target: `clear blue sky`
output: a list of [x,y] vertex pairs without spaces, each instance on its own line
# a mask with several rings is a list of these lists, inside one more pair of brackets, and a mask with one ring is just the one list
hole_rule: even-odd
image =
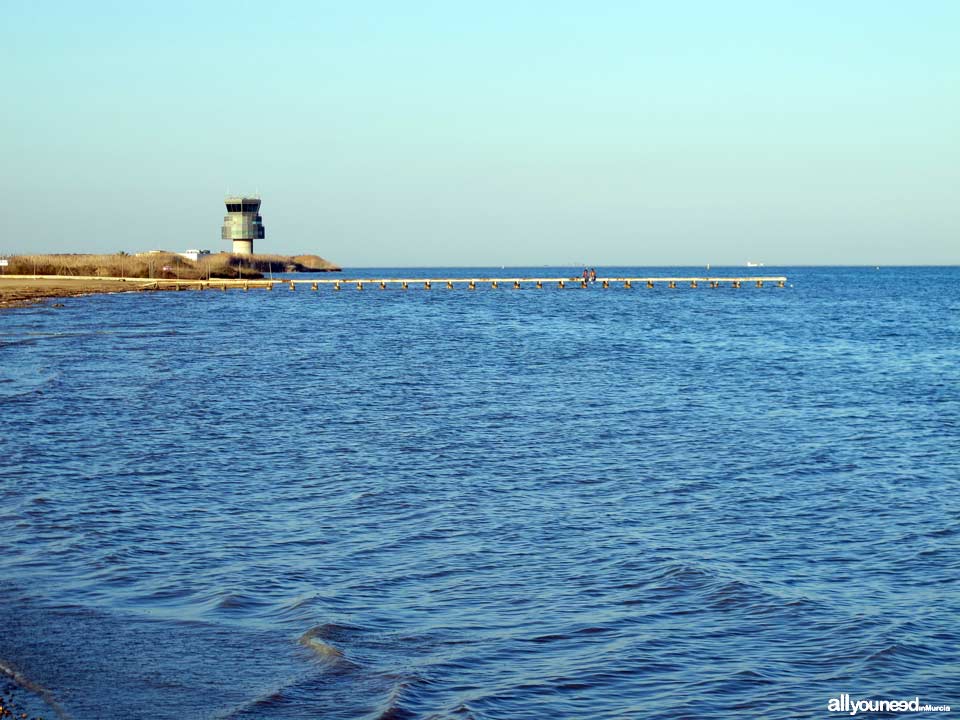
[[260,192],[267,239],[256,244],[264,252],[316,252],[344,265],[643,264],[960,263],[960,3],[955,0],[880,1],[572,2],[184,2],[60,2],[1,0],[0,65],[5,86],[0,106],[0,190],[5,198],[0,252],[227,248],[218,237],[226,192]]

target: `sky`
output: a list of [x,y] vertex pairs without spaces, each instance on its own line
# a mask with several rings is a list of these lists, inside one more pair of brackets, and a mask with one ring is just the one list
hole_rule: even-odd
[[257,252],[316,253],[344,266],[636,265],[959,264],[960,258],[960,4],[954,0],[880,1],[546,1],[184,2],[0,0],[0,190],[5,198],[0,252],[135,252],[151,249],[230,248],[219,238],[226,194],[258,193],[267,237],[255,244]]

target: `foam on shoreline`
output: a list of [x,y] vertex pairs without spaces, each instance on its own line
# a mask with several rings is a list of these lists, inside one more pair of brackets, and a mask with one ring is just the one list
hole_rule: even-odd
[[[18,670],[6,661],[0,659],[0,675],[6,676],[14,685],[30,694],[34,702],[29,705],[42,703],[44,707],[55,714],[61,720],[71,720],[71,717],[55,699],[49,690],[26,677]],[[19,708],[20,711],[27,710],[37,715],[37,710],[28,706]],[[23,705],[25,704],[18,698],[18,704]]]

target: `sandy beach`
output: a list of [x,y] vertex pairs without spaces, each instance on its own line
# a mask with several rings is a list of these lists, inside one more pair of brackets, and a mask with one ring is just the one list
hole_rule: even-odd
[[22,306],[59,298],[100,293],[193,290],[214,289],[218,290],[263,288],[270,289],[275,285],[288,282],[282,279],[248,278],[215,278],[206,280],[188,279],[163,279],[75,276],[52,276],[9,275],[0,277],[0,308]]
[[158,289],[155,281],[132,279],[107,278],[37,277],[21,276],[0,277],[0,307],[18,306],[34,303],[53,298],[59,298],[96,293],[127,292]]

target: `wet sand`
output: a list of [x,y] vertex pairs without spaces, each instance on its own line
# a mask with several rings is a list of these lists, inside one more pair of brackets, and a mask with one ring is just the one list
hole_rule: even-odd
[[0,278],[0,307],[27,305],[53,298],[60,298],[97,293],[126,292],[158,289],[155,281],[144,279],[135,279],[72,277],[43,277],[7,276]]

